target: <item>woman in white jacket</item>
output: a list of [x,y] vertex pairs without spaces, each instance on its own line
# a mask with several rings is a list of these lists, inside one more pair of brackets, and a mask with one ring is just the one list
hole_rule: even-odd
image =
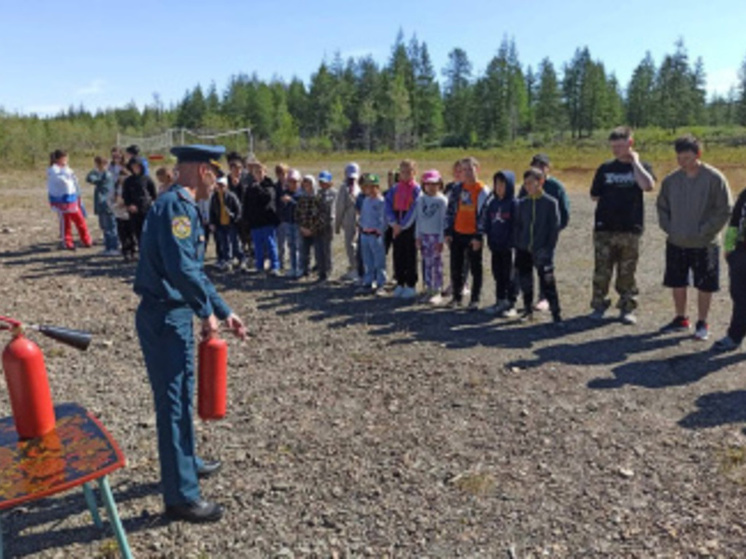
[[86,247],[92,246],[92,240],[83,213],[80,196],[80,188],[77,178],[68,165],[68,157],[66,152],[62,150],[56,150],[50,154],[50,166],[47,173],[47,183],[50,206],[58,215],[60,240],[61,246],[69,250],[75,250],[72,234],[72,224],[76,227],[81,243]]

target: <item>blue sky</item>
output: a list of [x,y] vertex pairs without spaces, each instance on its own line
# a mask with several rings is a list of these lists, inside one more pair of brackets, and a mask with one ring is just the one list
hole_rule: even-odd
[[257,72],[262,79],[300,77],[307,81],[325,56],[330,60],[337,50],[345,57],[369,54],[384,63],[400,27],[408,38],[413,34],[427,43],[436,70],[441,71],[452,47],[465,48],[477,73],[482,71],[506,34],[515,38],[522,64],[535,66],[548,55],[559,70],[579,46],[588,45],[593,56],[615,72],[623,86],[648,49],[658,64],[665,53],[672,52],[677,38],[683,36],[691,59],[702,56],[708,76],[708,91],[724,93],[737,81],[738,69],[746,54],[742,25],[746,18],[746,0],[630,0],[610,2],[606,0],[510,0],[477,2],[468,0],[379,0],[363,2],[284,0],[253,0],[235,1],[155,0],[139,3],[80,0],[0,0],[2,27],[0,34],[0,106],[9,111],[53,113],[72,104],[93,108],[150,103],[156,91],[167,105],[182,98],[185,91],[198,83],[208,86],[213,80],[221,92],[232,74]]

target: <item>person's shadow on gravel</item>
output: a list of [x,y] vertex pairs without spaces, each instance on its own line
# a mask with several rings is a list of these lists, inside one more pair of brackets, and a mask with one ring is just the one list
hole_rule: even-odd
[[[680,344],[680,339],[673,337],[659,339],[657,331],[638,334],[631,334],[609,338],[594,339],[581,343],[561,343],[536,349],[534,359],[516,361],[508,365],[525,369],[540,366],[548,362],[556,362],[571,365],[611,365],[626,361],[631,355],[660,349]],[[603,325],[596,322],[585,321],[598,327]]]
[[125,263],[118,257],[104,256],[98,253],[101,247],[81,248],[74,252],[56,251],[52,256],[49,251],[32,248],[28,250],[2,254],[3,264],[10,267],[21,267],[27,269],[20,278],[29,280],[64,276],[78,276],[82,278],[93,278],[102,277],[117,278],[126,283],[133,283],[136,266],[135,262]]
[[746,354],[742,353],[731,354],[726,356],[712,352],[708,348],[697,353],[671,356],[655,359],[626,363],[615,368],[611,371],[615,378],[598,378],[590,381],[587,386],[592,389],[617,389],[629,384],[646,388],[657,389],[691,384],[699,381],[708,375],[729,366],[746,360]]
[[677,424],[682,427],[691,430],[711,428],[723,425],[737,423],[746,423],[746,389],[727,392],[716,392],[700,396],[695,403],[698,409],[681,419]]

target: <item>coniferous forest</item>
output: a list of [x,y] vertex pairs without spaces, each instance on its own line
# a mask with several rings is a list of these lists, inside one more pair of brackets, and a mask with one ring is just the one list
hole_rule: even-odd
[[325,152],[346,150],[394,151],[440,147],[494,147],[526,141],[536,145],[591,137],[594,133],[624,123],[636,129],[654,127],[670,133],[688,127],[746,127],[746,58],[741,66],[738,81],[726,94],[707,98],[707,74],[702,59],[691,57],[682,39],[658,62],[648,53],[635,68],[628,83],[620,83],[614,72],[585,47],[577,48],[572,59],[558,64],[546,57],[537,67],[522,65],[515,41],[505,37],[482,74],[476,74],[467,52],[459,48],[452,49],[443,68],[435,68],[426,43],[414,37],[408,40],[400,32],[383,67],[371,57],[343,59],[338,55],[323,62],[307,81],[300,78],[261,80],[255,74],[237,73],[223,86],[197,84],[178,101],[166,106],[157,93],[144,109],[135,104],[93,112],[84,107],[73,107],[51,118],[0,112],[0,166],[37,166],[53,148],[63,146],[72,151],[89,151],[109,148],[119,132],[134,136],[150,136],[171,128],[185,128],[206,133],[251,127],[257,148],[289,153],[301,150]]

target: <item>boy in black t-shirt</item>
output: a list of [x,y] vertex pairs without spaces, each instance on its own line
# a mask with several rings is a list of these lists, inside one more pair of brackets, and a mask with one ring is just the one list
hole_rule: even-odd
[[636,284],[635,275],[639,254],[639,242],[643,229],[644,211],[642,194],[653,190],[655,181],[650,165],[640,162],[639,156],[633,148],[632,130],[626,126],[613,129],[609,137],[610,146],[615,159],[604,163],[598,168],[590,192],[592,200],[597,203],[594,220],[594,235],[595,265],[593,278],[592,319],[601,320],[611,303],[607,297],[612,276],[616,267],[616,280],[615,287],[620,297],[617,306],[620,310],[620,318],[624,324],[636,324],[634,312],[637,306],[636,296],[638,292]]

